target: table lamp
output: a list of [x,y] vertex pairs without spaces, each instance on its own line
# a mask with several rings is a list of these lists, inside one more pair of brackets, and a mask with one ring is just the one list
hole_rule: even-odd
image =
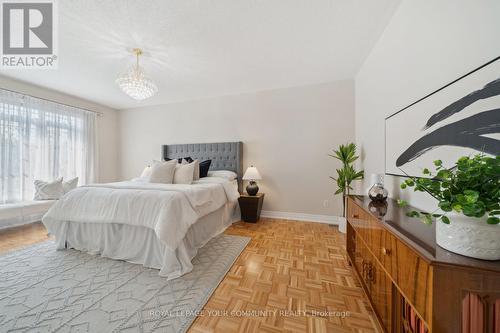
[[247,193],[251,196],[255,196],[258,192],[259,188],[255,180],[259,180],[262,179],[261,176],[258,171],[257,168],[252,165],[246,169],[245,173],[242,179],[245,180],[249,180],[249,183],[246,188]]

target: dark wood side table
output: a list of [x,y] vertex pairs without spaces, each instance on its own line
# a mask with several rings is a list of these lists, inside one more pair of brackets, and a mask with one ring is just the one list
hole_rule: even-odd
[[264,198],[264,193],[259,193],[253,197],[247,194],[241,194],[238,200],[240,205],[241,215],[242,220],[246,222],[250,222],[254,223],[258,221],[260,217],[263,202]]

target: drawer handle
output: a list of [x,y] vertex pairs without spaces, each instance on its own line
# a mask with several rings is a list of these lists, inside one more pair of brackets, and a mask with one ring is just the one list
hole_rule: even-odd
[[388,249],[384,247],[382,247],[382,254],[388,256],[390,256],[392,253],[391,249]]
[[372,263],[364,260],[362,260],[362,276],[365,281],[369,282],[373,282],[374,280],[374,268]]
[[357,214],[353,214],[352,217],[355,218],[359,218],[359,215]]
[[364,258],[361,263],[362,265],[362,274],[361,274],[363,279],[368,282],[373,282],[374,280],[374,268],[372,263],[364,260]]
[[374,282],[374,278],[375,276],[374,272],[374,268],[371,262],[370,264],[369,262],[368,266],[367,271],[368,269],[367,274],[367,280],[371,282]]

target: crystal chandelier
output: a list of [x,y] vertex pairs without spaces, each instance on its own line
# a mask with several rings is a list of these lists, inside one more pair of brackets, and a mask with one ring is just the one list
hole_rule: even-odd
[[138,48],[134,48],[133,52],[136,56],[136,64],[130,70],[119,77],[116,80],[117,85],[121,88],[121,90],[134,99],[140,101],[148,98],[152,96],[157,93],[158,89],[156,85],[152,80],[145,76],[144,70],[139,64],[139,56],[143,54],[142,50]]

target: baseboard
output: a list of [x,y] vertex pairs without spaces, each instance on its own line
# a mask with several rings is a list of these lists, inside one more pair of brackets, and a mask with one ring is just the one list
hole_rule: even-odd
[[261,213],[261,217],[274,218],[292,220],[312,222],[324,223],[336,225],[341,225],[345,220],[344,218],[339,216],[321,215],[311,214],[297,213],[274,211],[267,211],[263,210]]
[[304,221],[311,222],[324,223],[333,225],[337,225],[341,233],[346,233],[346,218],[338,216],[322,215],[311,214],[297,213],[286,212],[272,211],[267,211],[263,210],[261,213],[261,217],[271,218],[284,219],[294,221]]

